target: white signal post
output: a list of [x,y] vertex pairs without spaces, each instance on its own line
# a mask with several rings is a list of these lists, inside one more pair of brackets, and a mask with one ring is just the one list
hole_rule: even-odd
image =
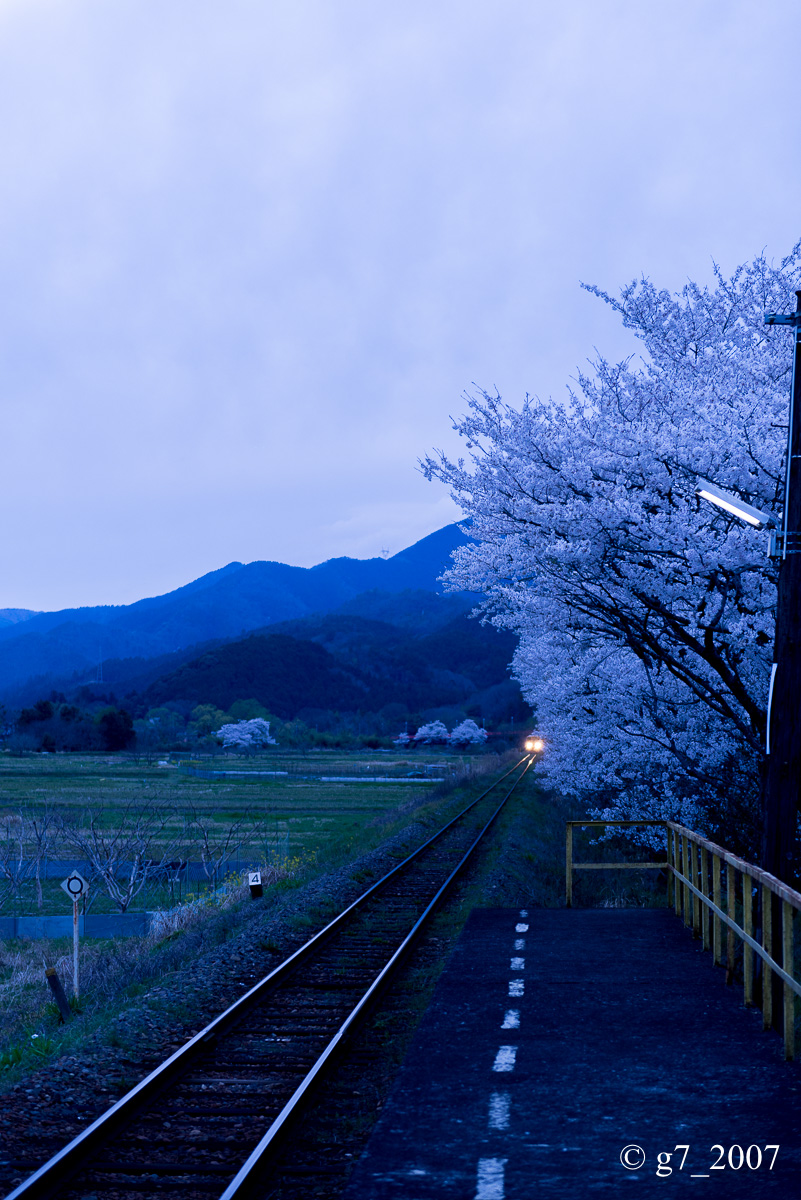
[[79,901],[85,897],[89,889],[89,884],[77,871],[73,871],[61,884],[62,889],[69,895],[73,902],[73,994],[77,1001],[79,997]]

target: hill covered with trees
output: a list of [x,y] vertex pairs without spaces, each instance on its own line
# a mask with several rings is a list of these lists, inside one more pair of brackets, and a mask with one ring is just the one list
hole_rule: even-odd
[[308,569],[275,562],[231,563],[163,596],[144,599],[128,606],[102,606],[33,614],[7,608],[0,624],[0,701],[15,706],[29,704],[52,689],[65,690],[76,684],[91,684],[101,679],[118,690],[124,682],[111,668],[111,662],[169,655],[215,640],[231,640],[269,625],[332,611],[376,589],[388,596],[408,590],[441,592],[439,578],[448,565],[452,551],[468,540],[456,525],[439,530],[392,557],[361,560],[346,558],[332,559]]

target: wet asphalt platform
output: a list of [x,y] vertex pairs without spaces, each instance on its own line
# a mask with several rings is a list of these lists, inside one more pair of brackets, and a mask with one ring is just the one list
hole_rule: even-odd
[[523,1200],[533,1197],[735,1197],[801,1199],[801,1066],[784,1062],[781,1036],[762,1032],[761,1011],[743,1008],[741,987],[725,987],[725,973],[669,910],[475,910],[454,950],[371,1139],[345,1193],[346,1200]]

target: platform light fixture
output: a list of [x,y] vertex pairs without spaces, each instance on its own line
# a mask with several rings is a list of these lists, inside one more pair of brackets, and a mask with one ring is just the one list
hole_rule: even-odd
[[777,520],[774,515],[767,513],[748,504],[739,497],[705,481],[699,482],[696,491],[697,495],[758,529],[769,528],[777,524]]

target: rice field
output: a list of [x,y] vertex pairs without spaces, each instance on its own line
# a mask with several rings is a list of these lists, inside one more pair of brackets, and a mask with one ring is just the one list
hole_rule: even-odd
[[[270,865],[285,869],[359,851],[369,830],[376,834],[401,811],[408,811],[432,796],[439,781],[449,781],[487,763],[470,755],[426,753],[394,754],[375,752],[312,751],[306,754],[276,748],[254,757],[221,756],[193,763],[194,775],[176,761],[100,755],[0,755],[0,915],[41,915],[71,911],[59,884],[70,864],[89,861],[75,838],[92,836],[99,858],[118,856],[116,873],[124,876],[137,854],[153,862],[189,863],[189,870],[163,872],[127,903],[127,912],[168,906],[218,886],[228,874]],[[120,911],[120,903],[94,886],[90,910],[97,913]],[[46,816],[50,822],[39,850],[38,883],[29,866],[37,854],[36,831]],[[29,865],[20,871],[20,858]]]

